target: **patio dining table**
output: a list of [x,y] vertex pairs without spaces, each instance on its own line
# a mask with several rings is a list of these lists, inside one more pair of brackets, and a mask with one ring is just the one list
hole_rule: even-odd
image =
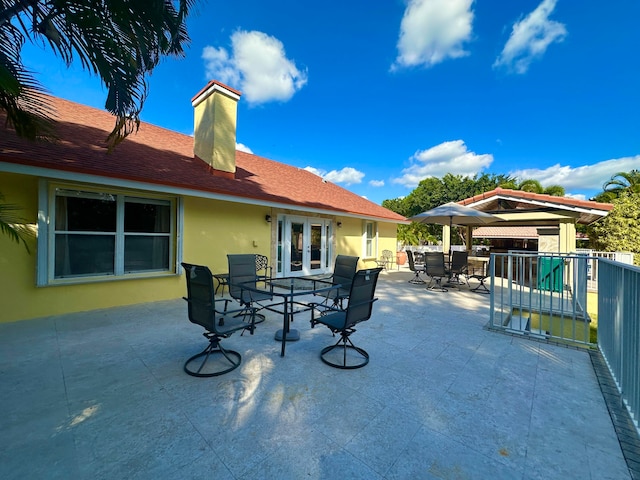
[[282,298],[282,302],[264,306],[265,309],[283,314],[283,328],[275,333],[275,339],[281,342],[281,356],[285,355],[286,342],[299,340],[300,336],[298,330],[290,329],[290,325],[293,315],[299,313],[311,310],[313,302],[304,301],[299,297],[323,293],[340,289],[341,284],[334,284],[328,280],[304,277],[285,277],[281,278],[269,278],[259,281],[260,286],[255,282],[242,283],[240,287],[250,292],[263,293],[268,293],[276,297]]

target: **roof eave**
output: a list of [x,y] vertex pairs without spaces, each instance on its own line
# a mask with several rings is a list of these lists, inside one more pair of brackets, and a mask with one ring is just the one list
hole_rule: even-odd
[[173,185],[139,181],[128,179],[84,173],[6,162],[0,161],[0,172],[14,173],[65,181],[88,183],[102,186],[106,183],[111,187],[133,189],[159,193],[210,199],[242,204],[247,204],[272,208],[279,208],[302,212],[378,221],[397,224],[410,224],[408,220],[403,221],[391,218],[335,209],[311,207],[300,204],[268,201],[257,198],[246,197],[188,188]]

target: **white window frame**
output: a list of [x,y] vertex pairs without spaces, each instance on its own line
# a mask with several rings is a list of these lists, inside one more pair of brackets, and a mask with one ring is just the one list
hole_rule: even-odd
[[[371,221],[363,221],[362,246],[362,257],[365,259],[377,258],[378,242],[378,227],[377,222]],[[371,229],[371,236],[368,235]],[[369,249],[369,245],[370,247],[370,252]]]
[[[183,203],[180,197],[136,191],[76,184],[53,183],[41,178],[39,185],[38,224],[38,243],[36,285],[41,286],[82,283],[91,283],[99,281],[117,280],[175,275],[181,273],[183,217]],[[114,254],[114,273],[106,275],[102,274],[55,278],[55,213],[57,192],[63,192],[68,196],[69,192],[76,192],[80,195],[101,195],[113,198],[117,205],[117,225],[115,234],[116,250]],[[168,257],[168,269],[146,271],[124,272],[124,237],[138,234],[124,231],[124,207],[126,202],[144,202],[166,204],[170,205],[170,225],[168,234],[160,234],[169,238]]]

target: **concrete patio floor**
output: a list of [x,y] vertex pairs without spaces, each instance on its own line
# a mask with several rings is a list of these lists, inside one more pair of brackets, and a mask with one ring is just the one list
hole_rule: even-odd
[[235,334],[222,344],[243,354],[242,366],[225,376],[205,379],[190,377],[181,370],[185,360],[206,346],[202,328],[188,322],[185,301],[179,300],[96,311],[0,325],[1,438],[0,443],[0,479],[326,479],[623,479],[631,477],[587,352],[486,331],[489,297],[462,288],[439,294],[406,282],[413,275],[406,270],[381,274],[373,316],[353,336],[354,343],[368,351],[372,360],[365,368],[349,371],[333,369],[320,361],[319,350],[335,341],[327,327],[309,328],[308,313],[297,315],[293,327],[300,330],[301,341],[288,343],[286,357],[280,357],[280,344],[272,337],[282,323],[281,316],[270,313],[253,336]]

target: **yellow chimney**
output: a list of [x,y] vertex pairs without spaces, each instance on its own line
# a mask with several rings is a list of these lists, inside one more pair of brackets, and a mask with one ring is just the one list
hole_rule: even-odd
[[210,81],[201,91],[192,98],[192,105],[194,109],[194,155],[207,163],[212,169],[214,174],[233,178],[236,170],[235,160],[237,105],[241,93],[217,81]]

